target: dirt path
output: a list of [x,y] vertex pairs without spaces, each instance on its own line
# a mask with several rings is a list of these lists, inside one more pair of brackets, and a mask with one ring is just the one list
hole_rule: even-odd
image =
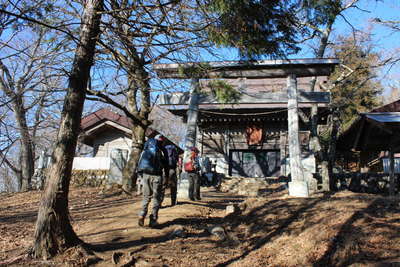
[[[164,253],[154,250],[154,248],[174,239],[174,231],[179,230],[178,235],[184,235],[185,239],[191,236],[195,237],[202,234],[205,235],[204,231],[211,227],[221,223],[221,219],[225,214],[226,205],[239,202],[244,199],[237,196],[221,193],[211,189],[205,189],[202,194],[202,200],[197,202],[189,201],[179,201],[178,205],[171,207],[169,195],[166,196],[162,207],[159,212],[159,226],[155,229],[147,227],[139,227],[137,223],[138,214],[141,206],[141,197],[136,197],[132,200],[117,200],[97,206],[92,206],[88,207],[86,212],[90,211],[93,215],[87,214],[90,219],[79,222],[79,219],[74,228],[82,239],[91,244],[97,255],[105,260],[101,262],[97,266],[109,266],[112,255],[116,251],[127,254],[134,254],[139,257],[152,260],[165,258]],[[148,217],[145,223],[148,224]],[[212,218],[209,216],[213,214]],[[174,247],[177,248],[175,243]]]
[[[171,207],[169,194],[166,195],[163,205],[159,212],[159,226],[156,230],[148,227],[139,227],[137,222],[142,196],[130,198],[114,193],[102,195],[94,188],[73,188],[70,192],[70,210],[72,226],[80,238],[91,245],[97,256],[103,259],[97,266],[110,266],[112,255],[116,253],[132,254],[136,258],[140,258],[158,264],[167,264],[171,266],[180,266],[176,259],[177,255],[180,262],[193,255],[185,249],[188,242],[194,242],[200,237],[211,237],[207,229],[222,222],[221,218],[225,215],[225,207],[231,203],[239,203],[245,198],[230,194],[218,192],[211,188],[202,188],[202,200],[197,202],[180,200],[176,206]],[[0,208],[0,263],[14,258],[24,253],[31,243],[34,229],[40,196],[40,192],[30,192],[26,193],[2,194],[0,199],[4,205]],[[27,265],[41,266],[46,265],[79,265],[79,252],[76,256],[72,250],[49,261],[35,261],[17,262],[14,266]],[[178,236],[171,234],[178,229]],[[205,252],[209,250],[209,245],[206,245]],[[170,263],[168,255],[172,256]]]

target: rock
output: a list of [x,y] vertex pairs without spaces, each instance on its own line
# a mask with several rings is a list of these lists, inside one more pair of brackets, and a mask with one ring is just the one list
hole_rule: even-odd
[[136,259],[132,256],[131,255],[127,262],[121,265],[120,267],[130,267],[137,266],[136,263]]
[[222,226],[215,226],[213,227],[208,231],[215,236],[221,241],[225,240],[227,237],[225,230]]
[[226,208],[226,215],[232,214],[238,211],[238,209],[237,205],[228,205]]
[[245,202],[243,202],[239,204],[239,208],[241,211],[245,211],[247,207],[247,203]]
[[187,232],[185,228],[183,226],[179,225],[170,233],[170,238],[180,237],[181,238],[185,238],[187,236]]
[[134,266],[137,267],[149,267],[154,265],[152,264],[147,261],[143,259],[139,259],[138,262],[137,260]]

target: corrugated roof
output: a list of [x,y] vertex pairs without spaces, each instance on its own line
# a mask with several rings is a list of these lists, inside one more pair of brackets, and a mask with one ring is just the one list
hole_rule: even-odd
[[396,122],[400,122],[400,112],[385,112],[381,113],[365,113],[365,116],[370,119],[380,122],[385,122],[389,123]]
[[400,112],[400,99],[398,100],[397,100],[388,104],[381,106],[372,110],[371,112]]

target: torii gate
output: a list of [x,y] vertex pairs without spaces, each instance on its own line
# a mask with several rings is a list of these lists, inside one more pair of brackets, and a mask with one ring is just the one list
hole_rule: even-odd
[[[301,160],[301,154],[299,138],[298,103],[297,77],[329,76],[335,66],[339,64],[338,59],[295,59],[291,60],[282,60],[240,61],[207,62],[196,63],[174,64],[155,64],[154,68],[159,78],[188,79],[192,79],[191,90],[191,95],[188,112],[185,152],[190,147],[194,146],[196,142],[196,124],[198,115],[196,106],[200,103],[198,93],[199,83],[198,79],[203,78],[211,79],[238,78],[287,78],[287,96],[289,149],[291,180],[289,184],[289,195],[293,196],[304,197],[309,196],[309,192],[307,182],[304,176]],[[190,77],[181,70],[186,69],[193,69],[199,66],[207,66],[207,71],[196,73],[196,77]],[[321,92],[306,92],[310,100]]]

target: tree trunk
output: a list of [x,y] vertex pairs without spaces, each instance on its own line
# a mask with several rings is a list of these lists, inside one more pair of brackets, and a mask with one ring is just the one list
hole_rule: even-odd
[[[143,149],[145,141],[145,134],[148,127],[151,123],[149,120],[149,114],[151,110],[150,94],[151,88],[149,82],[149,76],[145,69],[143,64],[135,57],[131,67],[129,70],[128,82],[130,87],[128,91],[128,110],[141,122],[136,124],[132,128],[132,135],[131,139],[132,141],[129,159],[123,170],[122,181],[122,188],[124,192],[129,194],[135,186],[137,179],[137,174],[136,170],[140,155]],[[137,109],[137,102],[136,100],[138,89],[138,87],[141,93],[140,112]]]
[[61,123],[54,151],[52,156],[53,161],[48,174],[48,178],[39,209],[38,216],[35,228],[34,241],[32,249],[32,256],[46,259],[72,246],[74,246],[82,242],[77,236],[72,227],[69,219],[68,202],[68,196],[72,165],[78,137],[82,112],[84,104],[86,88],[90,74],[90,69],[93,64],[96,43],[100,32],[100,26],[101,12],[103,5],[103,0],[87,0],[85,5],[80,34],[80,41],[77,47],[71,73],[69,77],[68,91],[64,103],[61,120]]
[[[320,141],[318,134],[318,122],[319,118],[318,113],[318,104],[311,104],[311,119],[310,144],[310,148],[313,153],[315,157],[317,166],[319,166],[321,170],[322,182],[322,191],[329,191],[329,185],[331,180],[329,174],[329,170],[328,166],[329,164],[326,160]],[[330,18],[326,25],[327,25],[325,30],[321,32],[321,37],[318,49],[315,55],[318,58],[323,58],[327,47],[329,38],[336,16]],[[311,92],[315,92],[315,86],[317,77],[313,77],[311,81]]]
[[330,142],[329,141],[328,159],[329,165],[328,163],[329,179],[329,188],[330,190],[334,190],[336,189],[334,184],[333,173],[333,168],[335,164],[336,158],[336,148],[337,138],[339,131],[340,124],[339,117],[337,111],[333,111],[332,116],[332,126]]
[[21,96],[17,95],[14,101],[14,108],[16,120],[19,129],[21,142],[20,153],[21,178],[20,191],[27,191],[31,189],[31,180],[34,173],[34,156],[35,158],[31,137],[28,128],[26,117],[26,113],[24,109],[23,101]]
[[131,192],[135,185],[137,180],[137,171],[136,173],[137,165],[141,152],[142,152],[145,140],[145,135],[146,129],[145,129],[139,125],[134,125],[132,128],[132,144],[129,159],[123,171],[123,176],[122,187],[125,192]]

